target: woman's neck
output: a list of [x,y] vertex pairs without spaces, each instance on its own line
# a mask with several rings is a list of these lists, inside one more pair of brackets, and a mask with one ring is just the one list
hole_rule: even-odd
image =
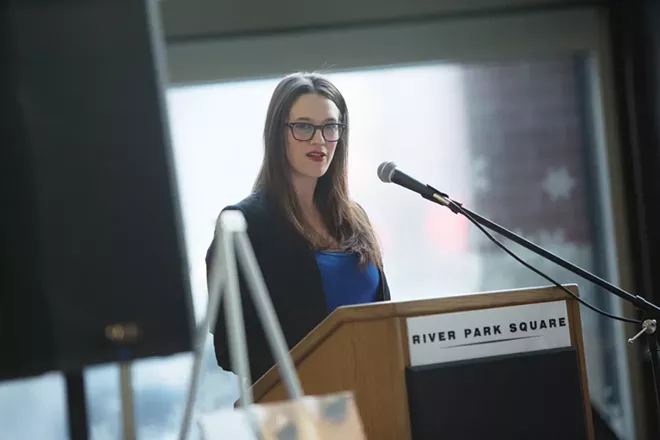
[[302,220],[309,232],[320,237],[322,241],[328,243],[325,245],[336,249],[339,246],[329,232],[320,212],[314,201],[314,194],[318,179],[300,175],[293,175],[292,182],[298,204],[302,216]]
[[305,176],[295,173],[292,175],[292,185],[299,205],[304,212],[310,212],[314,207],[314,195],[318,179],[313,177]]

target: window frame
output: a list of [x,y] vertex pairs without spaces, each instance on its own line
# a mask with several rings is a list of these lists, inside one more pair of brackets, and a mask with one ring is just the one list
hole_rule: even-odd
[[[544,11],[520,12],[496,16],[460,17],[357,27],[341,26],[331,29],[191,41],[174,41],[167,44],[167,63],[170,87],[180,87],[201,84],[276,77],[294,71],[330,70],[335,72],[439,62],[466,63],[500,62],[508,60],[531,59],[556,55],[588,53],[591,94],[591,119],[597,184],[601,190],[596,214],[603,222],[600,239],[605,247],[605,269],[610,281],[629,291],[634,287],[632,269],[629,231],[625,207],[623,171],[618,159],[621,155],[613,85],[613,73],[606,10],[598,8],[569,8]],[[623,343],[628,337],[622,324],[612,322],[613,332],[617,341],[617,367],[622,379],[622,400],[627,417],[625,429],[634,438],[639,437],[643,428],[643,395],[640,388],[642,362]],[[612,296],[612,313],[633,315],[633,307]]]

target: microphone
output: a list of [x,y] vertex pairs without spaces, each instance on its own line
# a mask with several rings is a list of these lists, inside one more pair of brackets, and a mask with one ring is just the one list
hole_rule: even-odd
[[450,206],[453,201],[449,199],[448,195],[442,193],[429,185],[425,185],[412,177],[399,170],[394,162],[389,161],[381,163],[378,167],[377,174],[381,181],[387,183],[394,183],[421,195],[424,198],[444,206]]

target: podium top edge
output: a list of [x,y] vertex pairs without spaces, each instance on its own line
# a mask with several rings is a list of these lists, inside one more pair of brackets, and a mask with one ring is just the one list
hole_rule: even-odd
[[[561,300],[573,300],[566,292],[555,286],[545,286],[541,287],[521,288],[502,290],[484,291],[472,293],[465,293],[433,298],[409,299],[401,301],[395,300],[391,301],[339,307],[322,322],[331,320],[336,316],[339,321],[352,320],[363,318],[407,317],[428,314],[450,313],[454,312],[543,302]],[[579,288],[577,284],[562,284],[565,288],[575,295],[579,297]]]

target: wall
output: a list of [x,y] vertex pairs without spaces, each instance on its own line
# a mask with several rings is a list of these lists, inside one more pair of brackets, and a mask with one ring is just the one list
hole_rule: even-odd
[[[322,29],[235,38],[220,38],[169,42],[168,48],[169,78],[171,83],[182,84],[235,80],[247,77],[267,77],[297,70],[331,70],[357,69],[383,65],[434,62],[441,60],[460,62],[531,58],[543,54],[560,53],[566,51],[589,51],[602,45],[602,15],[592,10],[556,10],[548,12],[536,11],[523,14],[466,17],[452,20],[434,20],[422,23],[393,23],[344,29]],[[562,32],[557,32],[558,25],[563,27]]]
[[254,0],[162,0],[163,18],[167,35],[169,40],[181,40],[201,38],[216,38],[220,36],[253,33],[261,34],[278,30],[286,30],[304,28],[314,28],[370,22],[397,21],[418,18],[430,18],[443,15],[486,14],[504,10],[510,10],[524,8],[543,8],[582,4],[587,2],[574,0],[335,0],[331,2],[320,0],[278,0],[274,1]]

